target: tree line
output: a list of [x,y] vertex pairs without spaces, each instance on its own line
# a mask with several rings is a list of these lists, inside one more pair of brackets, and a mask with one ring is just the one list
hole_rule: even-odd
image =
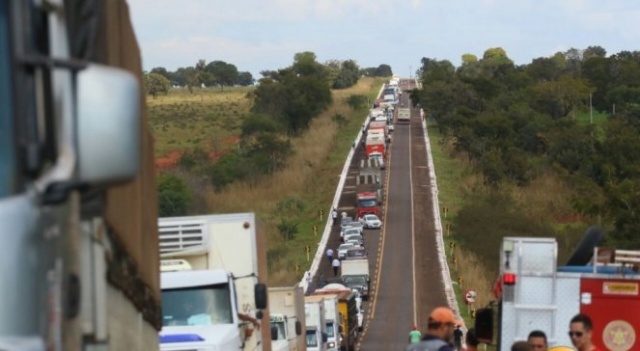
[[[193,66],[181,67],[172,72],[163,67],[156,67],[145,73],[145,88],[148,94],[154,97],[168,93],[171,87],[186,87],[191,91],[195,88],[204,87],[219,87],[223,90],[225,86],[252,86],[257,82],[251,73],[246,71],[239,71],[235,65],[218,60],[207,62],[201,59]],[[361,69],[354,60],[330,60],[323,64],[332,89],[344,89],[353,86],[361,76],[387,77],[392,75],[391,67],[387,64],[382,64],[377,67],[373,67]],[[270,77],[273,71],[267,70],[259,72],[265,78]]]
[[[462,55],[462,64],[457,68],[449,61],[423,57],[418,73],[423,87],[411,93],[413,103],[423,107],[428,118],[435,120],[439,130],[483,177],[485,184],[498,188],[505,183],[525,186],[545,172],[552,172],[560,176],[577,194],[571,200],[575,210],[583,215],[601,219],[603,225],[612,229],[610,237],[620,247],[640,248],[640,210],[640,51],[624,51],[608,56],[605,49],[599,46],[591,46],[583,50],[572,49],[546,57],[535,58],[530,64],[515,65],[502,48],[487,49],[481,58],[468,54]],[[597,113],[603,113],[608,117],[600,125],[576,117],[589,115],[591,107]]]
[[[285,166],[288,157],[294,153],[291,138],[298,137],[308,129],[313,119],[329,108],[333,101],[331,89],[339,89],[348,87],[357,83],[363,72],[354,61],[333,61],[323,64],[318,62],[314,52],[301,52],[294,55],[293,65],[281,69],[261,72],[262,76],[255,88],[248,92],[247,96],[251,101],[250,113],[242,118],[240,138],[238,148],[224,155],[214,163],[209,161],[207,150],[200,148],[185,151],[179,164],[182,170],[208,179],[215,190],[221,190],[232,182],[246,181],[251,183],[271,174]],[[172,176],[165,176],[160,178],[160,212],[162,216],[185,214],[191,198],[186,187]],[[351,98],[349,104],[354,108],[358,108],[366,104],[366,99]],[[382,65],[369,73],[392,73],[389,65]],[[335,116],[334,120],[340,122],[340,116]],[[207,67],[203,63],[199,67]]]

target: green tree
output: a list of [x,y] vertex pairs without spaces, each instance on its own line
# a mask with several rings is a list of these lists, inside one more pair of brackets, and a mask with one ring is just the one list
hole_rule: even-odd
[[219,86],[221,90],[224,90],[224,86],[232,86],[237,82],[239,78],[239,74],[236,66],[232,64],[229,64],[223,61],[213,61],[206,65],[205,70],[208,74],[208,78],[207,84],[211,85],[215,85]]
[[358,82],[360,75],[360,69],[356,62],[352,60],[346,60],[341,63],[337,76],[333,79],[332,88],[337,89],[342,89],[350,87],[354,85]]
[[162,94],[164,95],[168,94],[170,88],[170,84],[169,80],[165,77],[157,73],[150,73],[145,75],[144,79],[145,91],[155,99],[158,95]]
[[207,72],[206,67],[206,61],[201,59],[196,64],[192,72],[192,74],[188,83],[189,83],[190,91],[192,86],[197,86],[200,92],[201,100],[203,100],[203,86],[211,79],[211,75]]
[[192,198],[186,185],[181,179],[174,175],[169,173],[161,173],[158,178],[159,217],[182,216],[187,215],[188,208],[191,204]]
[[255,80],[250,72],[239,72],[238,75],[237,84],[241,86],[250,86],[254,84]]
[[167,68],[161,67],[155,67],[148,73],[153,73],[160,74],[171,82],[173,79],[173,74],[170,72],[165,69]]

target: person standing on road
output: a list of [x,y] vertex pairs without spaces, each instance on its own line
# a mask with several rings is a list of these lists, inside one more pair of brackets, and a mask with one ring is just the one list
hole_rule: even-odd
[[420,342],[421,337],[421,333],[418,329],[417,326],[414,325],[409,333],[409,340],[410,344],[416,344]]
[[571,319],[569,329],[569,336],[573,345],[579,351],[599,351],[601,350],[592,343],[592,337],[593,323],[590,317],[585,314],[577,314]]
[[307,271],[306,279],[307,281],[307,289],[308,291],[312,291],[312,288],[313,278],[310,271]]
[[328,248],[326,252],[326,255],[330,264],[332,264],[333,260],[334,251],[330,248]]
[[462,349],[462,339],[463,333],[459,325],[457,325],[453,333],[454,339],[454,345],[456,348],[456,350],[461,351]]
[[426,333],[421,342],[417,344],[410,344],[404,351],[455,351],[455,349],[450,342],[456,325],[461,324],[461,321],[456,317],[451,309],[447,307],[436,307],[431,313],[428,320],[428,328]]
[[338,212],[336,208],[334,207],[333,206],[332,213],[333,225],[335,226],[337,224],[337,220]]
[[334,275],[335,276],[337,277],[338,276],[338,272],[341,264],[340,260],[338,258],[334,258],[332,264]]

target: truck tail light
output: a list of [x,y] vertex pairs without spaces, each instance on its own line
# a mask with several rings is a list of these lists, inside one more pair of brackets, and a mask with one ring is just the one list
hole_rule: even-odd
[[503,276],[503,284],[509,286],[515,285],[516,283],[516,274],[512,273],[504,273]]

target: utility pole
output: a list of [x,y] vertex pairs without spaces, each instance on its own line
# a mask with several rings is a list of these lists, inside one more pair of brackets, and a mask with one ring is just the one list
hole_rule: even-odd
[[409,65],[409,80],[411,80],[412,74],[412,67],[413,66]]
[[590,93],[590,124],[593,124],[593,116],[592,99],[592,93]]

